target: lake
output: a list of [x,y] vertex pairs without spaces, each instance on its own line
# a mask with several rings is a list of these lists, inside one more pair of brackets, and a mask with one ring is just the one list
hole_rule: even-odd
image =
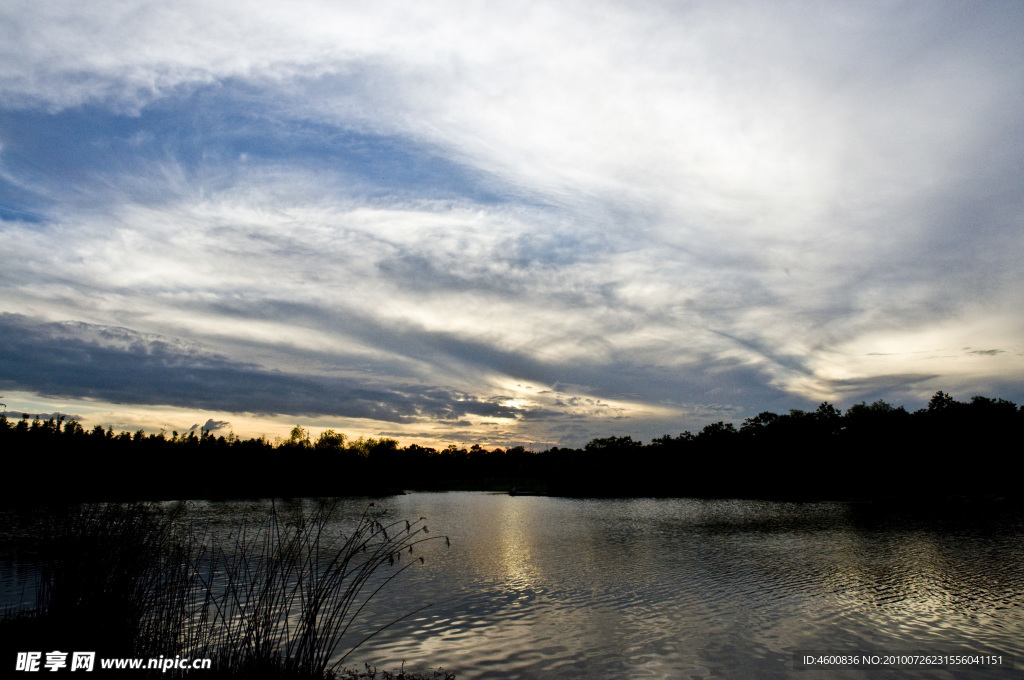
[[[1024,660],[1024,520],[1019,512],[880,513],[863,504],[658,499],[584,500],[468,492],[418,493],[375,500],[377,507],[396,519],[426,517],[432,533],[450,536],[450,549],[441,541],[422,550],[426,560],[390,583],[361,615],[365,634],[431,602],[429,608],[379,633],[350,657],[346,665],[369,663],[382,669],[446,667],[462,678],[575,678],[586,677],[719,678],[991,678],[1016,677],[1019,671],[988,667],[852,669],[835,667],[800,670],[794,667],[794,652],[837,654],[984,654]],[[197,503],[195,512],[230,523],[249,503]],[[368,499],[345,499],[344,512],[361,513]],[[9,567],[4,575],[10,593],[14,576]]]

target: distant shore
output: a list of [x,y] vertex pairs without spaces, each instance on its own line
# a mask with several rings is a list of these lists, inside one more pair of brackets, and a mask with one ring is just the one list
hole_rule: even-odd
[[844,413],[825,402],[814,411],[763,412],[736,427],[722,422],[708,424],[697,434],[664,435],[645,444],[628,436],[596,438],[581,448],[554,447],[535,453],[520,446],[503,449],[403,446],[391,438],[353,440],[329,429],[314,441],[297,425],[289,439],[276,441],[217,436],[207,431],[177,435],[117,432],[97,425],[88,431],[76,421],[34,419],[28,414],[14,422],[0,415],[0,448],[12,485],[2,501],[9,504],[44,501],[159,500],[391,495],[408,490],[475,490],[578,497],[678,497],[792,500],[873,500],[889,502],[1018,502],[1024,492],[1005,467],[1006,442],[1018,442],[1024,429],[1024,410],[1005,400],[978,396],[961,403],[938,391],[926,408],[913,412],[882,402],[855,405]]

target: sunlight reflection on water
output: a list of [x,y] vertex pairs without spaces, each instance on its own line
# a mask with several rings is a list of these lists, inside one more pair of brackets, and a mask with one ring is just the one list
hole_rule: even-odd
[[[646,677],[803,677],[804,671],[793,671],[792,654],[797,650],[869,651],[983,651],[1021,656],[1024,627],[1024,547],[1019,519],[996,526],[890,523],[878,526],[862,521],[850,505],[681,500],[578,500],[468,493],[399,496],[384,503],[395,515],[425,515],[453,540],[451,551],[428,557],[428,561],[382,609],[400,610],[425,597],[437,603],[414,629],[386,631],[366,651],[383,667],[405,661],[412,667],[444,665],[469,678],[617,676]],[[887,670],[892,677],[971,677],[992,672],[984,670]],[[848,677],[866,677],[867,671],[847,670]]]
[[[448,534],[452,545],[423,546],[426,563],[407,572],[359,615],[360,628],[341,647],[432,601],[434,605],[380,633],[349,659],[349,664],[367,662],[382,669],[447,667],[462,678],[711,677],[809,678],[821,672],[793,670],[793,653],[798,650],[826,650],[842,654],[870,651],[983,652],[1024,657],[1024,524],[1018,514],[969,520],[878,516],[859,506],[837,503],[800,504],[673,499],[581,500],[456,492],[412,494],[375,501],[395,519],[427,516],[432,535]],[[265,507],[265,503],[199,503],[193,512],[214,522],[214,531],[230,533],[241,517]],[[942,678],[991,677],[993,669],[889,669],[885,677]],[[870,678],[869,670],[829,670],[828,677]],[[369,500],[346,499],[343,513],[357,517]],[[0,577],[10,592],[15,565],[8,560]]]

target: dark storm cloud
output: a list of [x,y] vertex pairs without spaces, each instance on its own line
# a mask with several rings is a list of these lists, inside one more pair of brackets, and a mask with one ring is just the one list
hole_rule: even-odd
[[290,374],[268,369],[151,336],[146,336],[121,328],[98,327],[80,323],[44,323],[19,315],[1,314],[0,333],[6,343],[0,358],[0,388],[30,390],[45,396],[84,397],[118,403],[156,404],[225,411],[313,416],[322,415],[367,418],[395,422],[408,422],[423,418],[455,419],[468,414],[490,417],[516,418],[521,411],[469,395],[436,387],[404,385],[381,388],[339,378]]
[[[455,332],[428,330],[413,325],[388,322],[351,311],[331,313],[318,306],[288,301],[268,301],[257,304],[236,301],[216,303],[217,315],[235,318],[271,318],[302,327],[312,327],[353,338],[385,355],[346,358],[346,365],[373,372],[396,374],[402,372],[402,362],[413,362],[442,367],[450,373],[483,374],[496,371],[515,379],[549,385],[586,386],[586,391],[613,399],[638,399],[672,403],[691,402],[695,394],[706,394],[714,390],[733,397],[740,393],[761,403],[775,403],[788,397],[780,390],[764,386],[763,368],[739,359],[729,359],[712,355],[696,356],[692,364],[668,371],[654,359],[625,350],[603,358],[583,357],[545,361],[526,351],[508,349]],[[580,417],[559,410],[535,408],[521,414],[525,418]],[[574,395],[555,405],[575,408],[600,403],[600,398]],[[307,356],[319,363],[332,363],[330,354],[293,349],[289,352],[296,357]],[[773,361],[801,368],[799,360],[785,357],[772,357]],[[602,337],[600,328],[587,329],[596,342]]]

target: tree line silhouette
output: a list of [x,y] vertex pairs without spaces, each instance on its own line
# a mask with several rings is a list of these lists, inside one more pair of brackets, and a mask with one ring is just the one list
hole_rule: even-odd
[[978,396],[961,403],[940,390],[924,409],[912,412],[882,401],[853,405],[845,413],[826,402],[813,411],[764,412],[743,421],[740,427],[721,421],[706,425],[696,434],[663,435],[645,444],[628,436],[597,437],[581,448],[553,448],[535,453],[520,446],[487,450],[479,445],[441,449],[399,443],[392,438],[351,438],[329,429],[314,440],[300,425],[284,440],[219,436],[205,430],[175,433],[119,432],[97,425],[88,431],[75,420],[24,417],[14,422],[0,414],[0,445],[9,482],[8,501],[165,499],[377,495],[410,490],[478,489],[574,496],[656,496],[723,497],[803,500],[830,499],[882,499],[1021,498],[1022,492],[1011,472],[1019,460],[1024,409],[1009,401]]

